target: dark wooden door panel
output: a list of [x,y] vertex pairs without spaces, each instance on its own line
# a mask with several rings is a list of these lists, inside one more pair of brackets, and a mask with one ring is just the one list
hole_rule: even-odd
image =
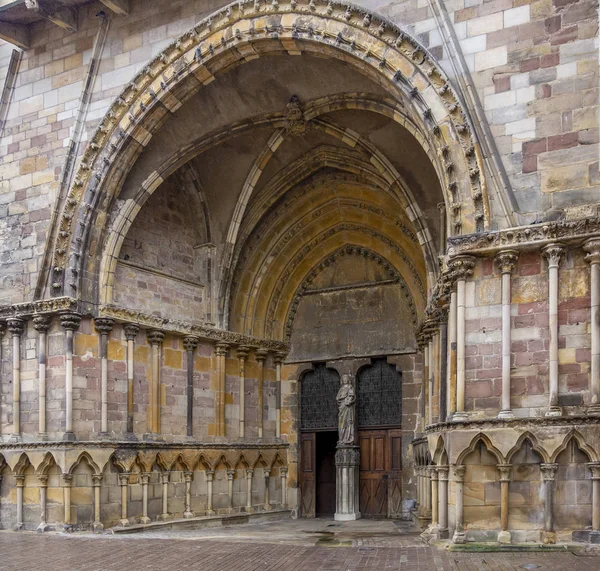
[[402,431],[398,429],[392,429],[388,431],[390,467],[389,465],[388,496],[388,517],[401,517],[402,513]]
[[301,496],[300,505],[301,517],[315,517],[316,513],[316,443],[315,432],[309,433],[301,433],[301,440],[300,471],[300,492]]

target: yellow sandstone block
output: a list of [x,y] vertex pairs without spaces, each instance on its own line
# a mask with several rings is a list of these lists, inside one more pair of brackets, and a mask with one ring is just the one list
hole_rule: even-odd
[[232,393],[225,393],[225,404],[234,404],[234,400],[233,395]]
[[107,348],[107,355],[109,360],[125,360],[126,356],[126,348],[124,344],[117,340],[109,340]]
[[568,364],[577,362],[576,357],[576,348],[565,348],[558,350],[558,358],[560,364]]
[[97,335],[93,334],[88,335],[77,333],[76,332],[74,342],[74,355],[83,355],[87,353],[87,352],[91,352],[94,356],[98,356],[98,351],[99,339]]
[[164,366],[176,369],[182,369],[182,352],[177,350],[171,349],[164,349]]

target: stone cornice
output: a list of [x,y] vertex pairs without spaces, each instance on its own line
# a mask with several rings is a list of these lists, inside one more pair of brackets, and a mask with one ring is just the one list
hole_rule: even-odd
[[58,297],[58,298],[39,300],[21,303],[8,306],[0,306],[0,319],[5,319],[19,317],[26,317],[37,314],[51,314],[64,311],[71,311],[78,312],[79,306],[77,299],[69,297]]
[[600,417],[579,415],[574,416],[562,417],[537,417],[502,419],[495,418],[479,419],[475,419],[452,422],[454,421],[433,424],[425,428],[425,434],[434,434],[445,431],[458,429],[463,430],[473,429],[474,430],[482,430],[498,428],[527,428],[537,426],[549,426],[556,427],[561,426],[586,425],[591,425],[600,424]]
[[482,255],[494,254],[504,249],[526,250],[539,249],[558,240],[567,244],[579,244],[584,240],[600,235],[600,216],[575,220],[566,220],[505,229],[505,230],[485,232],[458,236],[452,236],[448,238],[448,255],[452,257],[463,254]]

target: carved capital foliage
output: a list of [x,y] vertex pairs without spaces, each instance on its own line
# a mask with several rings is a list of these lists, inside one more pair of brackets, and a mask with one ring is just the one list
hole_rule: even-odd
[[437,481],[438,479],[438,475],[437,466],[431,465],[433,466],[428,466],[426,469],[428,475],[432,481]]
[[227,343],[217,343],[214,348],[215,354],[215,355],[219,357],[222,356],[226,356],[229,346]]
[[45,474],[41,474],[43,475],[38,475],[38,479],[40,487],[47,487],[49,478],[49,476]]
[[448,481],[449,471],[449,466],[445,465],[447,466],[438,466],[436,467],[438,474],[438,479],[441,481]]
[[248,468],[245,470],[247,478],[252,478],[254,471],[253,469],[249,468]]
[[553,243],[546,246],[542,249],[542,255],[546,258],[549,267],[558,267],[561,259],[566,250],[564,245],[560,243]]
[[497,469],[499,473],[499,482],[507,482],[511,480],[512,472],[512,464],[498,464]]
[[205,474],[206,476],[206,480],[209,481],[213,481],[214,476],[215,472],[214,470],[207,470]]
[[255,353],[255,357],[257,362],[263,362],[267,359],[269,351],[266,349],[257,349]]
[[458,256],[450,259],[448,262],[448,266],[450,273],[449,278],[454,281],[459,280],[465,280],[473,274],[475,263],[475,258],[471,256]]
[[506,273],[511,274],[515,271],[517,265],[519,254],[516,250],[504,250],[495,256],[495,261],[497,266],[502,274]]
[[228,481],[229,480],[233,480],[235,475],[235,470],[231,469],[226,471]]
[[61,325],[65,330],[70,331],[75,331],[79,328],[81,320],[81,315],[74,313],[68,312],[70,313],[64,313],[60,314]]
[[587,464],[587,466],[590,471],[592,480],[599,480],[600,478],[600,462],[592,462]]
[[103,477],[103,475],[101,474],[93,474],[92,477],[93,486],[95,487],[99,487],[101,484]]
[[185,351],[193,352],[198,346],[199,342],[198,338],[194,336],[186,336],[183,340],[183,344]]
[[118,474],[119,480],[121,486],[127,486],[129,483],[129,478],[130,474],[127,472],[123,472],[125,473],[120,473]]
[[107,318],[96,318],[94,321],[96,331],[102,335],[108,335],[113,328],[114,324],[114,320]]
[[284,361],[287,354],[282,352],[275,352],[273,356],[274,363],[277,365],[281,365]]
[[45,333],[49,330],[51,322],[51,316],[47,315],[34,315],[33,320],[33,325],[35,330],[40,333]]
[[358,446],[345,446],[337,448],[335,455],[335,462],[336,466],[355,466],[359,465],[360,459],[360,450]]
[[0,340],[4,335],[6,331],[7,327],[7,326],[6,322],[2,321],[0,321]]
[[466,471],[466,466],[464,465],[454,465],[453,468],[453,473],[456,481],[461,482],[463,482]]
[[8,329],[13,336],[19,336],[23,334],[25,326],[25,321],[20,319],[13,318],[7,321]]
[[125,324],[123,327],[124,333],[127,341],[134,340],[137,336],[139,332],[139,326],[136,324]]
[[600,238],[594,238],[589,240],[584,243],[583,248],[587,253],[584,259],[591,264],[595,264],[600,263]]
[[160,345],[163,343],[165,335],[163,331],[157,330],[148,330],[146,333],[148,343],[151,345]]
[[246,346],[239,346],[236,353],[239,360],[244,360],[247,358],[250,351],[250,348]]
[[558,464],[554,463],[541,463],[540,468],[543,481],[554,481],[556,472],[558,468]]
[[184,481],[187,483],[192,481],[192,479],[193,473],[190,471],[185,471],[184,474]]
[[280,472],[282,476],[287,476],[288,470],[288,468],[284,466],[281,466],[280,468]]
[[72,474],[62,474],[62,478],[64,485],[64,487],[71,487],[72,484],[73,476]]

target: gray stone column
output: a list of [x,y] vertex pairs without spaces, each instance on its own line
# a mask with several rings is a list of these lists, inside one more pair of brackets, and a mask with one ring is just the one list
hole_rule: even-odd
[[276,435],[275,433],[276,438],[281,438],[281,417],[282,405],[281,374],[282,366],[285,355],[284,353],[276,353],[274,357],[274,362],[276,366]]
[[249,353],[249,347],[242,346],[237,349],[237,355],[239,363],[239,438],[245,438],[245,362]]
[[104,527],[101,521],[101,482],[103,478],[103,474],[93,474],[92,476],[94,496],[94,521],[92,525],[93,532],[98,532],[103,531]]
[[185,488],[185,506],[183,516],[185,518],[191,518],[195,516],[191,509],[191,485],[193,473],[189,471],[184,472]]
[[114,324],[113,319],[100,318],[94,319],[96,331],[100,334],[101,381],[101,421],[100,436],[104,437],[108,437],[108,347],[108,334],[112,331]]
[[269,352],[264,349],[258,349],[255,354],[259,367],[257,387],[258,396],[257,405],[258,438],[263,438],[264,414],[264,364]]
[[448,412],[447,419],[451,421],[456,410],[456,370],[457,364],[456,360],[457,340],[456,334],[457,334],[456,326],[457,312],[457,293],[454,285],[450,295],[450,303],[448,319],[448,408]]
[[546,463],[541,463],[540,467],[543,484],[544,502],[544,531],[542,535],[543,543],[548,544],[552,544],[556,543],[556,535],[554,531],[553,518],[553,494],[555,475],[559,464],[554,463],[550,464]]
[[152,521],[148,515],[148,487],[149,483],[150,473],[142,473],[140,476],[142,488],[142,515],[140,518],[140,523],[147,524]]
[[135,440],[134,429],[134,360],[135,340],[139,332],[139,326],[135,324],[125,324],[123,328],[127,344],[127,425],[125,438],[128,440]]
[[47,523],[47,497],[48,475],[43,474],[38,476],[39,484],[39,493],[40,515],[40,523],[35,531],[42,532],[46,531],[50,528]]
[[61,324],[65,331],[65,352],[66,356],[65,373],[65,432],[63,436],[63,440],[68,441],[73,441],[77,439],[73,430],[73,357],[74,333],[79,327],[81,319],[80,315],[73,313],[65,313],[60,315]]
[[448,484],[449,466],[437,466],[438,476],[439,508],[438,512],[439,518],[438,537],[442,538],[446,538],[448,533]]
[[194,352],[199,343],[199,338],[192,336],[186,336],[183,341],[184,348],[187,356],[187,437],[193,437],[193,417],[194,395],[194,386],[193,382],[194,370]]
[[501,272],[502,289],[502,390],[501,409],[498,414],[498,418],[503,419],[510,419],[515,418],[511,408],[511,379],[510,375],[511,359],[511,277],[516,265],[518,258],[518,252],[512,250],[508,250],[499,253],[496,257],[495,261]]
[[596,532],[600,531],[600,462],[588,463],[588,468],[590,469],[592,482],[592,531]]
[[23,492],[25,479],[25,475],[21,474],[17,474],[15,477],[16,481],[16,522],[13,527],[13,531],[18,531],[24,529],[23,509]]
[[40,440],[47,440],[46,415],[46,367],[47,345],[47,333],[49,329],[51,321],[50,317],[46,315],[38,315],[33,317],[33,324],[34,328],[38,333],[38,433]]
[[509,484],[511,479],[512,465],[508,464],[498,464],[497,468],[499,472],[499,478],[501,489],[501,505],[500,503],[501,511],[500,519],[501,521],[501,529],[498,535],[498,543],[511,543],[511,535],[508,530],[509,510]]
[[229,345],[225,343],[217,343],[215,346],[215,352],[217,363],[218,388],[216,393],[215,416],[216,432],[217,436],[226,436],[225,400],[226,382],[226,357]]
[[129,472],[124,472],[119,474],[119,480],[121,488],[121,518],[118,524],[122,527],[126,527],[129,526],[128,511],[128,496]]
[[248,513],[254,512],[254,508],[252,506],[252,484],[253,474],[254,470],[249,468],[246,469],[247,489],[247,494],[245,511]]
[[164,332],[157,330],[150,330],[146,332],[148,342],[151,347],[152,360],[151,377],[150,413],[149,431],[151,435],[160,435],[161,429],[161,362],[162,344],[164,340]]
[[63,484],[63,491],[64,513],[64,530],[69,532],[72,530],[71,513],[71,488],[72,484],[73,476],[72,474],[62,474]]
[[595,238],[587,241],[584,245],[584,249],[588,254],[584,257],[590,264],[590,279],[591,309],[591,356],[590,393],[590,405],[588,408],[588,414],[600,414],[600,238]]
[[213,488],[214,470],[206,470],[207,490],[207,506],[206,515],[215,515],[215,511],[214,511],[212,506],[213,494]]
[[559,243],[547,245],[542,251],[544,256],[547,260],[548,264],[548,289],[549,323],[550,342],[549,351],[549,405],[545,416],[562,416],[562,411],[558,401],[558,306],[559,266],[560,260],[565,251],[565,246]]
[[264,506],[264,511],[269,511],[273,509],[270,503],[270,497],[269,488],[270,476],[271,470],[266,468],[263,471],[265,483]]
[[231,514],[233,511],[233,487],[235,472],[236,471],[232,469],[228,469],[226,472],[228,485],[228,503],[227,512]]
[[20,408],[21,366],[21,353],[20,349],[21,341],[21,337],[25,328],[25,321],[20,319],[8,319],[8,328],[12,335],[13,355],[13,380],[12,385],[13,391],[13,423],[11,441],[16,442],[20,441],[21,437],[20,424]]
[[167,521],[172,518],[168,510],[168,499],[170,472],[166,471],[161,473],[162,493],[162,512],[159,516],[158,519],[162,521]]
[[453,469],[456,487],[455,492],[455,529],[452,540],[456,544],[463,544],[466,540],[466,535],[464,529],[464,494],[463,489],[464,481],[464,477],[466,470],[466,466],[462,465],[454,465]]
[[287,508],[287,479],[288,467],[280,467],[281,485],[281,504],[282,508]]
[[361,515],[359,509],[359,470],[360,450],[359,446],[353,445],[344,445],[338,444],[335,457],[336,471],[336,510],[334,518],[337,521],[347,521],[360,519]]
[[429,527],[420,535],[426,539],[429,539],[437,534],[439,526],[439,506],[438,483],[438,477],[437,466],[431,465],[426,468],[427,473],[430,480],[431,498],[431,521]]

